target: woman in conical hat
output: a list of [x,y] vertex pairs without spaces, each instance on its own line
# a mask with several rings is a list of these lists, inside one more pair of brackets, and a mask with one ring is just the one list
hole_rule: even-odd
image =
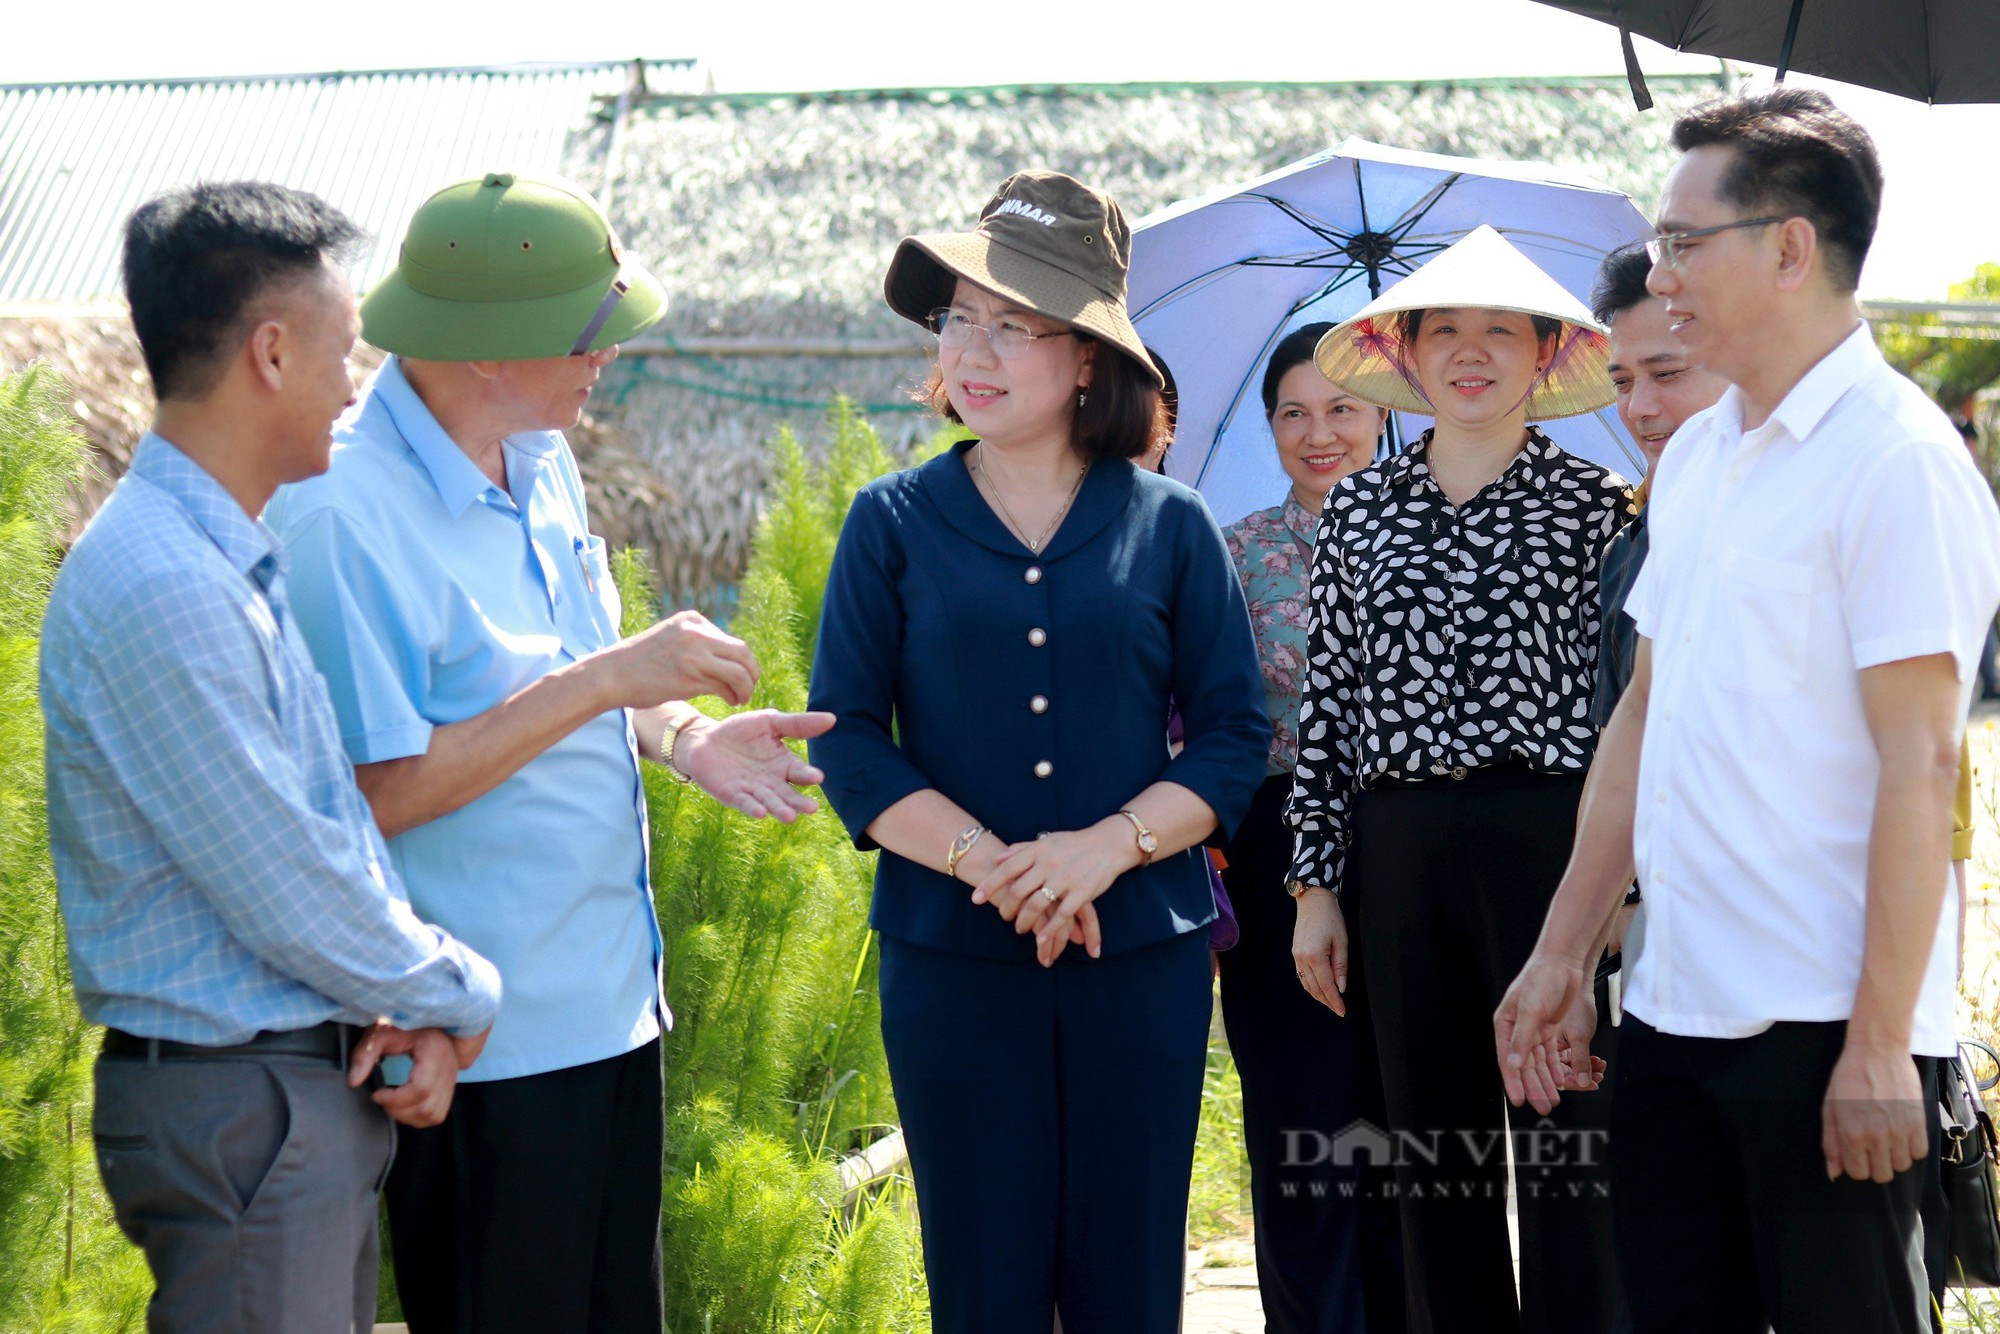
[[[1613,401],[1605,336],[1580,303],[1489,227],[1479,228],[1320,340],[1316,359],[1330,381],[1379,406],[1431,415],[1435,425],[1408,448],[1338,483],[1329,496],[1314,557],[1307,682],[1299,711],[1299,758],[1287,817],[1298,838],[1291,887],[1298,903],[1293,949],[1302,985],[1332,1008],[1360,1000],[1377,1035],[1403,1218],[1412,1331],[1607,1331],[1619,1316],[1604,1169],[1605,1093],[1566,1096],[1546,1123],[1515,1120],[1521,1250],[1518,1303],[1507,1238],[1503,1094],[1492,1052],[1492,1012],[1530,951],[1567,858],[1596,732],[1589,715],[1598,640],[1597,559],[1628,505],[1622,478],[1564,452],[1529,423],[1591,410]],[[1545,1082],[1586,1089],[1603,1072],[1581,1048],[1538,1072]]]

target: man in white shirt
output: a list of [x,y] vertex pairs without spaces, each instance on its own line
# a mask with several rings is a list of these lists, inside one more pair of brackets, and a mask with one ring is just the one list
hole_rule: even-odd
[[1930,1074],[1955,1047],[1950,848],[1958,744],[1986,623],[2000,600],[2000,514],[1944,415],[1880,359],[1853,294],[1878,213],[1881,176],[1867,133],[1818,92],[1785,88],[1697,107],[1673,131],[1683,156],[1666,183],[1651,277],[1691,358],[1735,386],[1679,432],[1654,484],[1651,555],[1628,604],[1641,635],[1633,679],[1596,752],[1572,861],[1533,956],[1496,1013],[1496,1042],[1510,1097],[1545,1107],[1557,1097],[1550,1053],[1583,1043],[1595,1021],[1587,987],[1597,942],[1635,868],[1647,896],[1647,930],[1628,971],[1611,1147],[1617,1251],[1637,1330],[1920,1331],[1929,1327],[1917,1210]]

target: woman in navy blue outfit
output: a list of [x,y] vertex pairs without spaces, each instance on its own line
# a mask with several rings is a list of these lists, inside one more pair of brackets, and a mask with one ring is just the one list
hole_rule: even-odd
[[[1132,466],[1160,430],[1159,380],[1124,312],[1129,233],[1116,203],[1062,175],[1021,172],[1003,184],[972,233],[906,238],[885,282],[890,306],[939,335],[931,402],[979,436],[919,467],[875,481],[854,500],[830,572],[810,697],[839,721],[811,746],[833,806],[860,847],[882,849],[870,923],[880,932],[882,1028],[919,1200],[935,1329],[1045,1334],[1058,1310],[1068,1334],[1176,1330],[1181,1306],[1185,1213],[1212,995],[1205,926],[1215,912],[1200,841],[1238,822],[1263,772],[1268,726],[1248,612],[1217,527],[1192,491]],[[1170,699],[1184,714],[1187,744],[1170,758],[1163,738]]]

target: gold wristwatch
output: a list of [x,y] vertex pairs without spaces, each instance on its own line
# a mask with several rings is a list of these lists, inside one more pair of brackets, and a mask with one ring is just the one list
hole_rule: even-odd
[[1129,809],[1122,809],[1117,813],[1128,819],[1134,827],[1137,846],[1142,853],[1141,868],[1149,865],[1158,847],[1158,841],[1155,835],[1137,814]]
[[693,778],[677,765],[675,756],[677,743],[680,734],[694,719],[690,718],[679,722],[667,721],[661,735],[660,748],[663,766],[672,780],[682,783],[691,783]]

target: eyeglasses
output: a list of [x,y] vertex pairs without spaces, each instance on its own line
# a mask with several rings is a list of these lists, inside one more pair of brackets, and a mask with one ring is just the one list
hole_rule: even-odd
[[1646,254],[1653,264],[1677,271],[1683,268],[1686,254],[1681,248],[1686,241],[1738,229],[1781,223],[1787,221],[1788,217],[1768,216],[1741,220],[1710,227],[1661,234],[1645,242]]
[[1074,330],[1067,329],[1046,333],[1036,333],[1015,321],[1001,319],[990,325],[977,324],[963,312],[947,306],[930,311],[927,320],[941,347],[960,348],[968,344],[976,331],[984,333],[995,356],[1010,360],[1019,356],[1035,341],[1075,334]]

